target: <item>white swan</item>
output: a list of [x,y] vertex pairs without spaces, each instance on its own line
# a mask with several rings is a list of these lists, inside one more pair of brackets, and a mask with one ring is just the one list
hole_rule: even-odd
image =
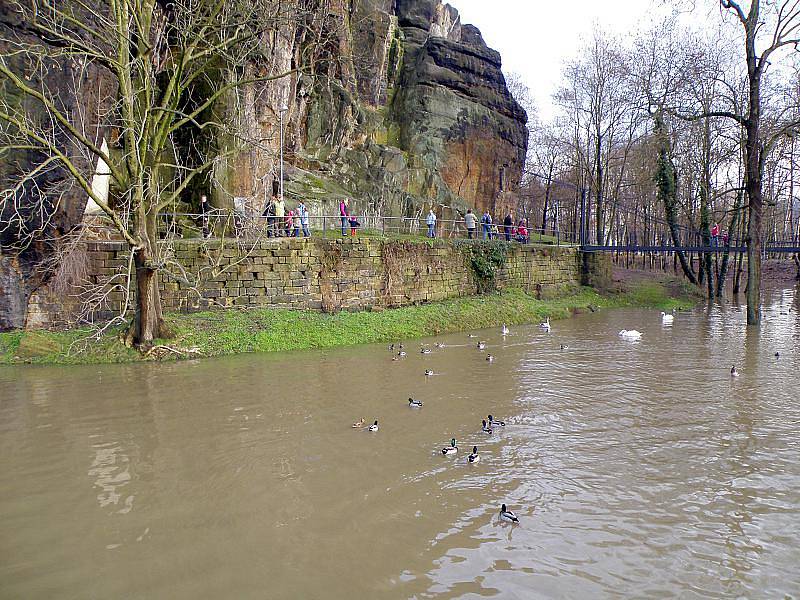
[[674,315],[665,313],[666,312],[661,312],[662,322],[664,324],[672,324],[674,321]]
[[549,316],[546,320],[540,323],[540,328],[546,332],[548,332],[551,330],[551,326],[549,320]]
[[623,339],[632,341],[633,340],[638,340],[642,338],[642,333],[636,330],[626,330],[622,329],[618,335]]

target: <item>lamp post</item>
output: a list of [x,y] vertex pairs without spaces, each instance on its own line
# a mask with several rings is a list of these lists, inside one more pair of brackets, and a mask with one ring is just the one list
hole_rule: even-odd
[[284,166],[283,162],[284,146],[284,115],[288,109],[287,105],[283,105],[279,108],[280,124],[280,197],[282,201],[284,198]]

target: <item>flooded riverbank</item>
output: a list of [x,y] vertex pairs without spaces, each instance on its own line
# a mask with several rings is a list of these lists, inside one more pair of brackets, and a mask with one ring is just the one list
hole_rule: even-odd
[[[776,597],[799,594],[800,448],[797,434],[800,361],[800,300],[795,289],[772,291],[767,300],[765,325],[760,333],[745,333],[743,311],[730,305],[679,313],[672,327],[662,326],[659,311],[628,309],[591,313],[555,323],[549,335],[535,325],[513,328],[505,339],[497,328],[405,343],[407,356],[394,361],[385,344],[320,351],[254,355],[167,364],[2,368],[0,415],[0,597],[298,598],[503,597]],[[496,513],[504,501],[521,517],[519,526],[499,524]],[[481,431],[481,420],[490,412],[508,423],[489,436]],[[374,435],[349,426],[361,417],[381,424]],[[624,342],[616,332],[634,328],[644,332],[640,343]],[[440,453],[454,436],[460,451],[453,457]],[[466,454],[477,444],[482,461],[468,465]],[[423,409],[409,409],[408,396],[424,401]],[[742,375],[732,380],[728,372],[734,363]],[[419,342],[429,343],[430,354],[419,353]],[[487,340],[486,352],[475,348],[478,339]]]

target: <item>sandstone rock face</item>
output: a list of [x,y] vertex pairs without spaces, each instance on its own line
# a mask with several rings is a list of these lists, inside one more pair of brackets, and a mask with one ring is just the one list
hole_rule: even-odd
[[401,125],[400,143],[414,158],[419,196],[435,198],[439,203],[494,210],[504,209],[520,179],[527,147],[526,114],[508,92],[502,72],[499,54],[486,46],[478,30],[471,25],[461,26],[454,10],[433,0],[400,0],[398,7],[400,22],[407,41],[405,62],[399,90],[392,107],[396,119]]
[[457,10],[437,0],[354,0],[350,24],[358,105],[348,112],[344,93],[337,100],[315,94],[310,101],[310,123],[324,121],[333,130],[351,114],[355,120],[349,136],[339,137],[340,144],[332,148],[328,143],[334,136],[321,134],[320,128],[307,127],[305,141],[294,150],[307,161],[297,161],[294,165],[308,169],[290,171],[292,193],[311,199],[312,209],[333,213],[339,195],[354,196],[356,211],[412,216],[423,213],[427,206],[435,206],[441,217],[456,217],[469,207],[500,212],[511,203],[522,172],[527,145],[526,114],[506,88],[499,54],[485,45],[478,28],[461,24]]
[[[0,158],[0,251],[0,330],[23,327],[26,322],[26,307],[30,297],[50,276],[50,269],[45,264],[53,254],[60,241],[81,220],[88,198],[63,168],[55,164],[43,170],[34,178],[25,178],[25,174],[47,158],[38,151],[11,149]],[[107,96],[110,80],[100,68],[92,65],[82,68],[74,62],[62,57],[50,60],[51,68],[45,73],[33,72],[20,55],[8,52],[14,48],[4,43],[3,39],[14,39],[26,42],[37,39],[10,5],[0,2],[0,50],[10,68],[36,87],[52,91],[49,99],[76,123],[90,124],[82,129],[91,138],[99,140],[107,133],[97,114],[107,108],[100,99]],[[48,122],[48,117],[41,104],[20,93],[0,77],[0,96],[11,109],[23,108],[35,121]],[[75,145],[68,143],[63,131],[56,129],[53,134],[64,138],[63,150],[84,173],[92,173],[93,166]],[[15,194],[8,191],[17,186]],[[0,122],[0,129],[8,126]]]

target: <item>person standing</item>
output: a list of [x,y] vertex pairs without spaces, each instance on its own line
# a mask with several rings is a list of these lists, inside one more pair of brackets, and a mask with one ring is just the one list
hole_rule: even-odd
[[203,237],[206,238],[210,237],[209,220],[210,206],[207,197],[204,193],[201,197],[201,201],[200,205],[201,211],[202,229]]
[[431,208],[427,217],[426,222],[428,229],[428,235],[427,237],[431,238],[435,238],[435,230],[436,222],[437,218],[433,208]]
[[505,217],[503,223],[505,241],[509,242],[512,240],[513,218],[510,210]]
[[525,219],[521,219],[518,224],[517,229],[517,233],[516,238],[520,243],[527,244],[529,241],[527,226],[526,227],[527,222]]
[[302,200],[298,206],[298,210],[300,217],[301,226],[304,237],[310,237],[309,224],[309,216],[307,208]]
[[267,238],[277,237],[277,233],[275,231],[275,209],[276,197],[274,194],[268,201],[261,216],[266,217],[267,225]]
[[292,237],[300,237],[301,233],[301,219],[300,212],[299,208],[294,211],[293,220],[293,228]]
[[711,242],[714,247],[718,246],[719,238],[719,233],[720,229],[718,223],[715,222],[711,229]]
[[349,223],[349,202],[347,198],[343,198],[340,203],[339,210],[340,210],[341,226],[341,232],[343,237],[347,237],[347,231]]
[[472,211],[472,209],[468,209],[464,219],[467,232],[468,239],[473,239],[475,235],[476,226],[477,222],[477,217]]
[[275,214],[276,236],[277,237],[281,235],[281,230],[283,230],[285,226],[285,205],[284,200],[282,196],[276,196],[275,205]]
[[491,234],[492,220],[491,216],[487,208],[481,219],[483,240],[491,239],[492,232]]

